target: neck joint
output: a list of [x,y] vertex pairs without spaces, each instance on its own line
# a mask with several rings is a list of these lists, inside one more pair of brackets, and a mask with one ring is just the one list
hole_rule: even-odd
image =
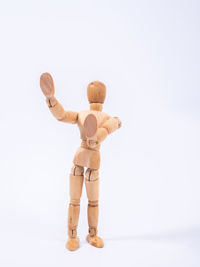
[[99,103],[91,103],[90,106],[90,110],[101,111],[102,111],[103,107],[103,105]]

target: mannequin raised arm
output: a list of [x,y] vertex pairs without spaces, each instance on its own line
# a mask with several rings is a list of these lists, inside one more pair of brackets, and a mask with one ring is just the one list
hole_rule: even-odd
[[40,78],[40,86],[43,93],[46,97],[46,102],[51,112],[56,119],[63,122],[72,123],[77,123],[78,117],[78,112],[70,111],[65,111],[61,104],[58,101],[54,96],[55,91],[53,78],[52,77],[49,73],[43,73]]

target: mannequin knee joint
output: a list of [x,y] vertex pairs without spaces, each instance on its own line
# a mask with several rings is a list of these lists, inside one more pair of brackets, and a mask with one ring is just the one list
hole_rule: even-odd
[[74,165],[71,170],[71,174],[75,176],[82,176],[84,172],[84,168],[80,166],[76,165]]
[[93,182],[99,179],[99,171],[97,170],[92,169],[88,168],[85,175],[86,175],[86,180],[89,181],[93,181]]

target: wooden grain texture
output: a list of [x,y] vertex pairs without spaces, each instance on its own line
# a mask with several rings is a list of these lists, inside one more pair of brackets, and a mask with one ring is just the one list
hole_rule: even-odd
[[52,77],[49,73],[45,72],[47,73],[43,73],[40,77],[40,86],[42,91],[45,96],[49,98],[53,96],[55,92],[54,82]]
[[92,245],[99,248],[104,246],[103,240],[97,236],[97,232],[99,208],[98,204],[99,196],[99,174],[98,170],[100,166],[100,151],[101,144],[107,137],[110,134],[122,126],[120,119],[116,117],[112,117],[111,116],[102,111],[106,95],[106,87],[101,81],[95,81],[90,83],[87,88],[87,95],[90,105],[90,109],[78,112],[74,111],[66,110],[63,107],[54,96],[55,92],[54,82],[52,76],[48,73],[43,73],[40,78],[40,86],[43,93],[46,97],[46,102],[51,113],[57,120],[68,123],[77,124],[80,132],[81,144],[76,153],[73,160],[74,165],[71,170],[69,178],[70,204],[68,210],[68,234],[69,238],[66,245],[66,248],[72,251],[77,249],[81,245],[77,236],[77,231],[80,209],[80,200],[82,193],[82,189],[84,177],[84,167],[88,168],[85,174],[85,183],[88,200],[88,216],[89,234],[86,239]]
[[70,174],[69,180],[70,184],[69,188],[70,194],[70,199],[73,200],[80,200],[81,195],[82,193],[83,177],[84,176],[76,176],[72,174]]
[[94,114],[90,114],[85,118],[83,126],[85,134],[87,138],[90,138],[95,135],[95,134],[97,130],[97,119],[95,115]]
[[110,118],[106,121],[105,121],[101,127],[106,129],[108,133],[109,134],[110,134],[119,128],[119,121],[116,117],[112,117]]
[[108,133],[107,129],[103,128],[100,127],[97,131],[96,136],[99,143],[100,141],[100,143],[104,141],[108,135]]
[[[101,238],[98,236],[94,234],[92,234],[88,234],[86,238],[86,239],[90,245],[91,245],[97,248],[102,248],[104,247],[104,243],[102,239],[103,238]],[[91,230],[91,233],[92,233],[93,229],[89,229]]]
[[77,231],[76,231],[78,223],[80,211],[80,205],[77,205],[69,204],[68,213],[68,233],[70,237],[76,237],[77,233]]
[[100,165],[100,152],[98,151],[93,150],[80,147],[77,151],[74,157],[73,162],[76,166],[77,165],[89,168],[95,169],[99,169]]
[[73,165],[71,169],[71,174],[75,176],[83,176],[84,172],[84,168],[80,166],[76,165]]
[[97,111],[93,110],[83,110],[85,111],[80,111],[78,115],[78,119],[77,123],[80,131],[80,136],[82,140],[86,140],[87,138],[87,136],[84,128],[84,124],[86,120],[89,115],[94,115],[96,119],[97,124],[97,128],[102,127],[100,126],[110,118],[110,116],[104,112]]
[[50,111],[55,118],[60,121],[65,122],[71,123],[73,124],[77,123],[78,117],[78,112],[70,111],[68,111],[64,110],[63,106],[61,105],[55,97],[51,97],[46,99],[46,102],[48,106]]
[[103,105],[99,103],[91,103],[90,106],[90,110],[98,111],[102,111],[103,107]]
[[87,196],[89,201],[98,201],[99,197],[99,174],[98,170],[93,170],[89,168],[90,169],[87,169],[85,176],[85,183]]
[[77,250],[80,246],[80,242],[78,237],[73,238],[75,237],[70,237],[67,242],[66,244],[66,248],[71,251],[73,251]]
[[[92,206],[88,204],[88,221],[89,229],[95,229],[95,232],[92,234],[96,235],[97,233],[98,219],[99,213],[99,209],[98,205],[96,206]],[[91,231],[90,232],[91,234]]]
[[[68,209],[68,234],[70,238],[75,238],[77,235],[77,228],[80,210],[80,200],[82,192],[83,181],[84,177],[83,176],[84,168],[79,166],[73,166],[71,170],[71,173],[69,179],[70,202]],[[74,244],[74,243],[69,242],[67,246],[72,249]],[[71,245],[70,244],[72,244],[72,248]]]
[[104,84],[102,82],[98,81],[93,81],[95,82],[92,82],[88,85],[87,90],[87,94],[89,103],[104,103],[104,102],[106,95],[106,88]]

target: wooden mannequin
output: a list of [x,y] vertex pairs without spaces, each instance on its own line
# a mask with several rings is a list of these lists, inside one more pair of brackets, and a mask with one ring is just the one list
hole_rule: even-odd
[[106,94],[106,88],[104,84],[98,81],[90,83],[87,88],[87,94],[90,105],[90,110],[78,112],[70,111],[65,111],[61,104],[57,100],[54,96],[55,91],[53,79],[49,73],[43,73],[40,78],[40,86],[43,92],[46,97],[46,101],[49,108],[54,117],[60,121],[79,125],[78,126],[80,131],[80,136],[82,140],[81,144],[76,153],[73,161],[74,165],[72,168],[69,180],[70,182],[70,202],[68,212],[68,234],[69,238],[66,245],[69,250],[76,250],[80,246],[78,237],[77,236],[77,230],[80,208],[80,201],[84,176],[84,167],[88,168],[85,173],[85,183],[88,200],[88,215],[89,233],[85,239],[93,246],[100,248],[104,246],[103,240],[97,236],[98,215],[99,183],[99,172],[98,170],[100,166],[100,143],[111,133],[120,127],[121,127],[121,121],[116,117],[111,117],[102,111],[102,109]]

